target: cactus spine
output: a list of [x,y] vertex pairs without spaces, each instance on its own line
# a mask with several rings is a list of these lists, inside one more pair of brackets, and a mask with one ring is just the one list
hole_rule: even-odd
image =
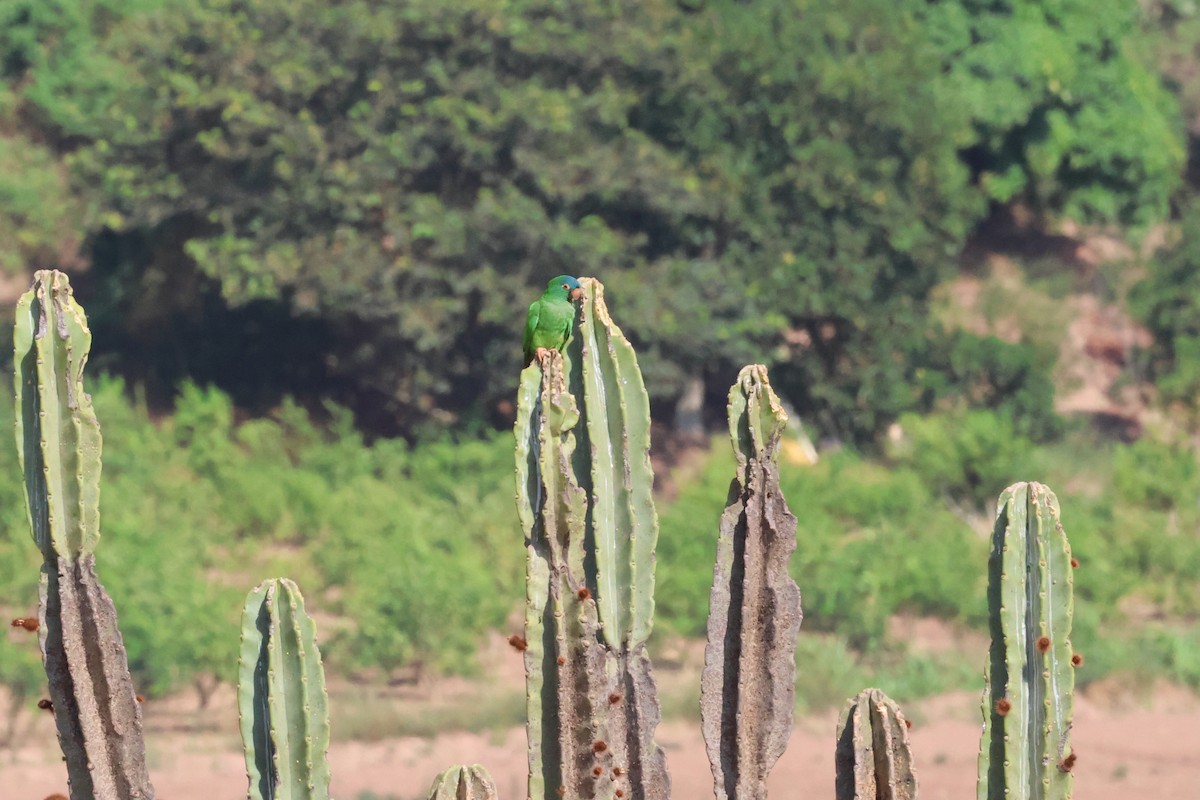
[[988,605],[991,640],[982,705],[984,725],[979,762],[978,796],[980,800],[1065,800],[1071,795],[1074,754],[1070,744],[1073,709],[1074,669],[1070,637],[1073,612],[1073,582],[1070,547],[1061,523],[1057,498],[1047,487],[1033,482],[1013,484],[1000,497],[989,563]]
[[795,673],[794,652],[802,617],[799,589],[788,573],[788,562],[796,544],[796,521],[781,493],[776,456],[787,417],[769,383],[765,366],[754,365],[743,368],[729,396],[729,429],[738,464],[729,494],[731,499],[722,516],[714,572],[701,693],[702,726],[718,798],[766,798],[766,776],[786,748],[792,724]]
[[466,766],[451,767],[436,778],[430,790],[427,800],[498,800],[498,793],[492,778],[485,768],[478,765]]
[[917,784],[908,734],[908,724],[897,704],[879,689],[865,689],[850,700],[839,722],[835,757],[836,769],[836,787],[835,796],[837,800],[875,800],[882,797],[891,800],[916,800]]
[[140,709],[135,697],[115,608],[95,573],[94,552],[99,540],[99,497],[101,462],[101,433],[89,396],[83,390],[82,378],[92,338],[83,310],[75,301],[66,275],[56,271],[37,271],[31,290],[20,298],[15,312],[14,349],[17,447],[25,481],[27,508],[33,537],[43,556],[39,639],[73,800],[87,798],[152,800],[154,793],[146,768]]
[[533,364],[522,373],[516,429],[517,502],[527,547],[526,665],[529,745],[529,797],[635,797],[657,800],[669,795],[664,753],[652,740],[660,713],[645,643],[652,624],[654,551],[658,523],[650,493],[653,481],[649,461],[649,404],[633,350],[607,313],[600,282],[583,278],[586,293],[580,322],[564,356],[552,354],[543,365]]
[[316,645],[314,624],[305,611],[302,597],[296,584],[285,578],[267,580],[249,593],[244,607],[239,668],[238,697],[240,724],[251,800],[328,800],[330,773],[327,757],[330,735],[327,697],[320,653]]

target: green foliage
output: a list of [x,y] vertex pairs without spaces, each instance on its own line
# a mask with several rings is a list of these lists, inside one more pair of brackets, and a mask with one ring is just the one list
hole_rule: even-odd
[[1027,458],[1033,443],[1016,433],[1010,417],[995,412],[978,410],[925,416],[905,415],[899,421],[902,438],[892,446],[890,456],[895,462],[909,465],[933,492],[982,510],[992,501],[995,487],[1013,484],[1028,469]]
[[1161,443],[1148,438],[1143,438],[1129,446],[1118,449],[1113,458],[1114,486],[1120,499],[1128,504],[1161,511],[1170,511],[1178,505],[1194,505],[1200,502],[1200,473],[1195,452],[1189,448]]
[[1054,409],[1054,387],[1052,371],[1057,358],[1057,336],[1052,345],[1030,342],[1012,344],[993,336],[982,336],[964,331],[954,331],[941,340],[930,355],[928,368],[918,373],[931,406],[951,405],[994,410],[1005,417],[1005,424],[1018,434],[1039,441],[1051,440],[1062,431],[1062,424]]
[[[984,571],[965,566],[985,561],[986,545],[945,508],[937,492],[911,470],[888,470],[847,452],[827,454],[815,468],[781,468],[781,490],[799,516],[798,546],[791,562],[793,576],[801,588],[805,615],[803,631],[834,631],[857,648],[874,649],[884,644],[888,617],[902,610],[966,620],[982,620],[983,610],[976,602],[982,591]],[[662,512],[659,552],[658,619],[667,628],[686,635],[697,635],[704,629],[716,531],[728,478],[729,462],[717,450],[701,477]]]
[[1194,268],[1200,255],[1200,202],[1192,201],[1183,209],[1177,241],[1156,256],[1149,265],[1149,274],[1132,288],[1129,300],[1132,311],[1154,335],[1154,343],[1149,353],[1150,373],[1164,399],[1180,404],[1193,413],[1197,411],[1196,399],[1200,394],[1200,273]]
[[0,271],[15,272],[22,268],[57,268],[78,262],[78,251],[88,230],[83,220],[87,205],[78,185],[71,185],[63,153],[83,142],[97,139],[115,87],[135,80],[109,43],[109,35],[124,18],[163,4],[163,0],[105,0],[84,3],[79,0],[8,0],[0,5],[0,240],[6,243],[0,254]]
[[[177,417],[155,424],[143,408],[128,403],[121,382],[102,378],[89,383],[105,437],[99,568],[121,616],[121,627],[138,691],[154,695],[176,690],[208,674],[233,680],[237,637],[230,637],[244,585],[281,566],[310,577],[310,607],[334,617],[324,634],[326,661],[344,672],[393,669],[418,662],[452,671],[471,671],[483,632],[500,626],[519,592],[523,561],[511,538],[516,527],[509,482],[512,452],[506,436],[493,441],[433,442],[413,449],[392,440],[366,446],[344,410],[333,409],[330,427],[317,427],[303,410],[286,403],[274,417],[235,426],[228,398],[215,390],[186,387],[180,398]],[[0,521],[6,533],[0,543],[0,607],[24,617],[36,607],[36,555],[30,547],[19,481],[0,482]],[[38,669],[28,658],[17,657],[3,673],[5,684],[37,680]],[[0,448],[0,471],[20,475],[13,447]],[[0,415],[13,414],[11,396],[0,392]]]
[[[121,308],[131,293],[156,286],[187,287],[167,294],[188,318],[213,318],[221,304],[252,310],[256,301],[327,330],[298,371],[326,377],[370,424],[410,433],[433,421],[504,422],[524,310],[550,275],[561,272],[604,276],[643,354],[653,398],[670,402],[695,374],[723,384],[741,363],[765,360],[791,403],[828,433],[865,442],[902,412],[925,408],[928,373],[946,345],[927,329],[927,296],[992,200],[1025,197],[1046,213],[1145,222],[1160,217],[1183,160],[1175,109],[1127,39],[1135,9],[1121,0],[1045,8],[1028,1],[1000,8],[967,0],[930,3],[857,0],[834,5],[771,0],[753,7],[718,1],[693,10],[665,0],[554,4],[539,0],[327,4],[311,0],[97,3],[12,1],[3,9],[1,118],[15,118],[18,135],[0,146],[24,154],[11,188],[0,182],[0,230],[16,231],[21,259],[49,260],[73,241],[88,241],[106,307]],[[165,348],[138,354],[130,341],[119,356],[171,381],[183,367]],[[179,323],[171,314],[124,319],[123,324],[152,339]],[[254,377],[212,368],[239,395]],[[215,356],[240,361],[242,337],[230,337]]]
[[[57,266],[60,254],[69,251],[77,234],[77,218],[82,210],[76,198],[72,196],[54,155],[48,150],[22,137],[0,137],[0,240],[6,243],[0,251],[0,272],[13,274],[23,268],[49,268]],[[3,92],[0,88],[0,120],[4,117]]]
[[942,54],[947,72],[944,80],[954,87],[971,120],[972,136],[964,145],[964,156],[987,196],[1003,203],[1018,197],[1071,218],[1144,224],[1161,218],[1179,181],[1186,154],[1177,105],[1152,69],[1140,61],[1135,33],[1139,17],[1138,5],[1126,0],[1072,0],[1051,4],[1030,0],[996,3],[979,0],[944,0],[915,3],[923,26]]
[[[1200,612],[1200,541],[1186,533],[1200,525],[1200,511],[1190,452],[1151,444],[1101,445],[1073,436],[1060,444],[1032,445],[1017,438],[991,438],[1006,424],[1001,416],[981,414],[975,422],[977,439],[957,440],[964,428],[945,416],[907,421],[906,430],[924,430],[952,454],[945,461],[916,453],[886,468],[846,451],[826,453],[815,468],[782,468],[782,490],[799,515],[798,545],[792,571],[803,592],[805,619],[799,642],[816,632],[830,632],[870,655],[887,649],[887,618],[899,612],[929,614],[980,626],[984,622],[983,583],[987,545],[968,523],[948,510],[946,497],[957,482],[960,503],[973,496],[961,470],[962,447],[995,444],[996,450],[979,449],[981,462],[996,465],[982,483],[1003,486],[1010,478],[1003,465],[1015,458],[1020,474],[1037,474],[1064,487],[1062,502],[1079,568],[1074,574],[1078,611],[1073,641],[1088,662],[1079,679],[1089,681],[1113,671],[1137,670],[1148,619],[1186,620]],[[671,632],[697,636],[704,629],[716,536],[730,462],[719,442],[704,469],[661,511],[657,603],[657,622]],[[1172,674],[1188,675],[1185,639],[1184,644],[1160,647],[1154,664],[1172,664]],[[875,661],[836,698],[837,702],[887,669]],[[1161,490],[1152,487],[1161,468]],[[939,473],[955,479],[939,485]],[[1019,454],[1006,448],[1019,443]]]
[[452,672],[472,672],[475,667],[474,657],[484,632],[500,626],[519,592],[524,559],[512,539],[517,524],[507,477],[512,471],[506,436],[487,442],[436,442],[410,451],[400,443],[380,441],[367,450],[343,415],[342,436],[331,445],[315,446],[301,456],[299,467],[323,473],[316,529],[322,531],[312,553],[325,586],[340,587],[331,609],[353,622],[336,632],[325,651],[331,664],[344,669],[380,668],[390,670],[416,662]]

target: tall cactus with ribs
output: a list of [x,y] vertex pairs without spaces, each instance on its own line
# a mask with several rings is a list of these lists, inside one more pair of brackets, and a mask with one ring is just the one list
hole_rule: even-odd
[[729,502],[720,521],[701,693],[702,725],[717,798],[752,800],[766,798],[766,775],[785,750],[791,730],[794,701],[795,647],[802,616],[799,589],[788,573],[788,561],[796,546],[797,520],[788,507],[780,489],[777,455],[787,416],[770,385],[764,365],[745,366],[730,392],[728,413],[730,434],[738,466],[730,487]]
[[305,610],[300,590],[293,581],[282,578],[265,581],[248,594],[243,611],[241,652],[239,660],[238,705],[250,800],[329,800],[331,776],[327,753],[330,740],[329,709],[323,667],[313,622]]
[[1044,485],[1031,482],[1012,485],[1000,497],[989,562],[988,601],[991,638],[982,707],[984,722],[977,789],[978,800],[1066,800],[1071,796],[1073,767],[1076,759],[1070,740],[1073,712],[1074,670],[1083,660],[1072,648],[1070,637],[1073,614],[1073,561],[1055,495]]
[[664,754],[653,738],[660,714],[646,643],[652,624],[654,568],[657,518],[651,495],[653,480],[649,458],[649,403],[633,349],[608,315],[600,282],[584,278],[585,296],[578,325],[565,352],[534,363],[522,373],[516,430],[517,502],[527,548],[526,651],[530,797],[667,799],[670,789]]
[[96,575],[94,553],[100,538],[99,509],[101,434],[89,395],[83,391],[82,376],[92,339],[83,310],[74,299],[67,277],[58,271],[38,271],[32,289],[17,302],[14,341],[17,446],[24,477],[30,529],[44,560],[40,584],[40,644],[73,800],[96,798],[100,800],[152,800],[154,793],[146,769],[141,717],[113,604]]

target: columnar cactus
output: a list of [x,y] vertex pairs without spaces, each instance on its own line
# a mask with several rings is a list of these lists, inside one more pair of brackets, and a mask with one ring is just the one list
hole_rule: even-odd
[[33,537],[43,556],[39,637],[59,739],[65,757],[72,800],[154,798],[146,767],[141,719],[114,607],[95,572],[94,553],[100,537],[99,516],[101,433],[89,396],[83,390],[82,375],[92,340],[85,314],[74,300],[67,276],[57,271],[35,272],[33,287],[17,302],[14,341],[17,446],[25,480],[27,507]]
[[1072,554],[1060,519],[1056,496],[1046,487],[1037,483],[1019,483],[1007,488],[1000,498],[989,564],[988,604],[991,640],[983,697],[984,726],[979,762],[978,800],[1064,800],[1070,797],[1075,756],[1070,741],[1073,711],[1074,667],[1080,660],[1073,651],[1070,639],[1073,610]]
[[329,800],[330,773],[327,756],[330,737],[328,706],[321,656],[316,644],[314,624],[304,609],[303,599],[295,582],[282,578],[265,581],[249,593],[244,607],[239,665],[238,698],[240,724],[251,800]]
[[711,598],[701,695],[702,725],[717,797],[742,800],[767,797],[766,777],[786,747],[792,724],[795,670],[794,653],[802,617],[799,589],[788,573],[788,562],[796,544],[796,521],[780,491],[777,457],[779,442],[787,420],[762,365],[745,366],[731,390],[729,400],[730,433],[738,464],[729,492],[730,501],[721,518]]
[[893,800],[916,800],[917,784],[908,734],[908,724],[900,708],[880,689],[865,689],[850,700],[839,722],[835,758],[836,771],[835,800],[876,800],[881,797]]
[[486,769],[479,765],[467,766],[463,765],[450,768],[438,776],[431,787],[427,800],[498,800],[498,794],[495,784]]
[[652,624],[654,551],[658,524],[651,497],[648,400],[632,348],[608,316],[599,282],[584,278],[586,293],[581,319],[564,357],[554,352],[543,364],[535,363],[522,372],[516,430],[518,507],[527,546],[526,665],[529,745],[529,798],[637,797],[655,800],[669,796],[664,754],[652,739],[660,714],[645,643]]

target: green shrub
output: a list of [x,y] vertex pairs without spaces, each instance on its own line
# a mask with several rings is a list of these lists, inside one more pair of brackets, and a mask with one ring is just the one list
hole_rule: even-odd
[[1183,211],[1179,239],[1175,244],[1156,255],[1149,265],[1148,275],[1132,287],[1129,298],[1130,309],[1154,335],[1154,343],[1145,357],[1147,370],[1164,398],[1197,411],[1196,398],[1200,396],[1200,273],[1195,268],[1200,252],[1200,202],[1192,200]]
[[[974,608],[983,586],[984,569],[963,568],[972,563],[986,563],[986,549],[912,470],[887,470],[846,451],[829,454],[816,467],[783,469],[781,487],[798,519],[798,543],[791,570],[801,588],[805,613],[804,630],[833,631],[858,648],[871,649],[883,644],[888,616],[903,610],[966,619],[981,617],[983,608]],[[658,553],[657,620],[671,630],[687,635],[702,635],[705,627],[717,525],[734,462],[719,447],[699,479],[662,511]]]
[[1033,443],[1016,432],[1013,422],[1007,415],[993,411],[971,410],[924,416],[906,415],[899,419],[904,438],[892,446],[890,454],[893,461],[909,466],[937,496],[945,496],[981,509],[993,504],[1000,490],[1021,479],[1028,470],[1027,460]]
[[[174,416],[155,424],[144,409],[128,401],[122,382],[102,377],[88,383],[105,436],[101,499],[103,546],[98,550],[99,571],[117,606],[131,667],[140,691],[158,694],[175,690],[208,674],[231,679],[236,666],[237,620],[245,587],[282,570],[306,577],[311,609],[320,615],[328,662],[346,671],[389,670],[413,662],[451,671],[471,671],[483,633],[498,626],[519,599],[523,560],[513,502],[511,440],[503,435],[487,441],[435,442],[411,448],[400,440],[365,444],[346,411],[331,407],[328,426],[316,426],[304,410],[287,401],[271,416],[237,424],[230,398],[215,389],[184,386]],[[0,447],[0,465],[13,479],[0,482],[0,522],[7,534],[0,542],[0,607],[22,617],[36,607],[37,553],[30,540],[14,447]],[[35,643],[28,654],[0,660],[2,681],[13,688],[38,678]],[[0,415],[12,415],[11,395],[0,392]]]
[[1062,432],[1062,422],[1054,410],[1054,393],[1053,370],[1057,357],[1056,343],[1038,342],[1009,343],[994,336],[982,336],[962,330],[955,330],[934,338],[926,369],[919,372],[927,397],[927,410],[951,405],[956,408],[989,409],[1008,418],[1008,428],[1023,436],[1042,443],[1056,438]]
[[1128,446],[1118,448],[1113,456],[1114,486],[1122,502],[1146,508],[1165,511],[1178,507],[1195,508],[1200,500],[1200,469],[1197,464],[1196,455],[1191,449],[1143,438]]

